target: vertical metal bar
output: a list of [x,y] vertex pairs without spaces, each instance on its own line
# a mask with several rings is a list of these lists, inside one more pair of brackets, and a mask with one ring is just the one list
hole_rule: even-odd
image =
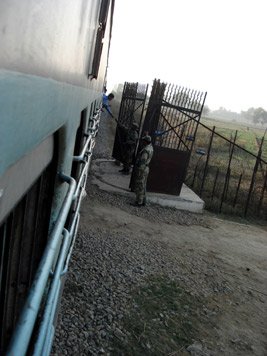
[[225,194],[225,195],[224,199],[227,200],[227,196],[228,192],[229,184],[231,176],[231,169],[230,167],[227,181],[226,185]]
[[257,174],[259,164],[261,159],[262,150],[262,146],[264,141],[264,137],[263,137],[260,145],[259,148],[258,154],[256,160],[254,167],[252,176],[250,184],[250,186],[246,203],[245,208],[244,214],[245,218],[247,216],[248,208],[251,198],[252,192],[254,187],[256,172]]
[[[14,212],[14,220],[12,224],[12,237],[13,235],[11,250],[9,250],[9,269],[9,284],[7,299],[7,310],[9,314],[10,324],[13,328],[16,323],[16,319],[19,308],[18,303],[20,294],[19,293],[19,274],[22,263],[22,245],[23,227],[25,219],[26,196],[24,197],[17,207]],[[12,319],[12,324],[10,323]]]
[[242,178],[242,174],[240,174],[240,175],[236,191],[235,197],[233,203],[233,207],[235,207],[237,202],[238,195],[241,183]]
[[[166,88],[166,84],[164,83],[159,82],[161,81],[155,79],[153,85],[147,110],[145,119],[144,121],[143,130],[146,131],[150,132],[150,134],[152,134],[157,130],[158,126],[161,109],[162,99],[163,101],[164,93]],[[155,137],[153,134],[152,139],[153,144],[155,141]]]
[[196,176],[198,168],[198,163],[195,168],[192,182],[192,187],[194,187],[195,181]]
[[[171,87],[173,87],[169,84],[168,86],[167,84],[167,89],[165,95],[165,100],[170,102],[172,93]],[[162,117],[162,115],[160,119],[161,123],[160,130],[163,131],[165,131],[167,126],[166,127],[166,123]],[[167,142],[169,139],[169,135],[166,135],[162,137],[162,146],[167,147]],[[168,107],[161,107],[162,112],[165,116],[165,117],[169,116],[170,111]]]
[[265,174],[264,183],[262,189],[260,198],[258,206],[258,214],[260,217],[260,212],[262,205],[265,191],[267,188],[267,168]]
[[[183,119],[184,119],[184,115],[180,112],[177,110],[173,108],[172,110],[175,111],[176,114],[178,114],[178,118],[177,122],[173,122],[172,125],[172,126],[176,126],[176,124],[178,124],[182,123]],[[177,135],[175,139],[176,140],[176,144],[177,150],[179,150],[182,143],[180,138]],[[184,125],[182,125],[177,128],[179,131],[179,135],[182,139],[184,129]],[[181,99],[181,96],[179,91],[180,87],[178,90],[178,98]],[[182,101],[184,98],[183,96]]]
[[[180,134],[180,132],[178,131],[182,130],[182,127],[177,127],[179,128],[174,128],[175,129],[171,130],[169,134],[172,138],[172,148],[175,149],[179,149],[181,142],[180,138],[174,133]],[[174,108],[170,108],[170,110],[172,114],[170,122],[170,124],[174,127],[182,121],[181,114],[178,110]],[[178,89],[176,85],[175,89],[177,92],[176,97],[177,95],[179,100],[180,99],[179,96],[180,96],[179,87]]]
[[52,325],[50,332],[50,333],[45,341],[44,350],[44,352],[42,356],[44,355],[48,355],[47,356],[51,354],[51,350],[52,348],[53,342],[55,331],[55,327]]
[[50,328],[53,322],[54,316],[53,310],[55,311],[57,305],[56,300],[57,295],[60,289],[60,278],[66,256],[67,251],[69,243],[70,235],[68,231],[65,228],[63,231],[62,245],[59,257],[56,266],[48,296],[47,302],[46,303],[45,310],[40,327],[38,337],[34,349],[34,355],[38,356],[43,354],[43,348],[44,344],[43,344],[47,337],[49,337]]
[[54,260],[54,254],[61,240],[63,228],[72,202],[72,198],[75,190],[76,184],[74,179],[61,174],[61,178],[65,181],[69,183],[69,188],[56,224],[51,234],[51,236],[44,253],[35,276],[33,284],[24,307],[21,314],[14,333],[11,340],[7,355],[11,356],[16,355],[25,355],[27,350],[39,309],[44,291],[49,275],[52,264]]
[[73,223],[70,229],[70,235],[72,238],[71,243],[70,241],[69,251],[65,261],[65,264],[61,274],[61,276],[65,275],[67,273],[70,260],[75,243],[78,229],[79,225],[80,217],[80,215],[77,211],[76,216],[74,216]]
[[[145,107],[147,97],[148,87],[149,87],[148,84],[145,84],[145,90],[143,94],[144,95],[143,98],[141,112],[139,120],[138,135],[138,137],[139,139],[142,132],[143,118]],[[135,148],[133,159],[133,162],[135,162],[138,149],[138,144],[139,140],[138,139]]]
[[122,94],[122,98],[120,107],[118,117],[118,122],[117,126],[121,121],[122,113],[124,104],[125,96],[125,92],[127,84],[127,82],[125,82],[124,85]]
[[[25,299],[27,290],[30,285],[30,273],[31,261],[34,237],[34,227],[32,223],[34,221],[36,221],[36,213],[38,209],[36,205],[37,201],[37,196],[41,180],[40,177],[37,182],[30,190],[26,195],[24,199],[24,207],[22,213],[23,217],[22,220],[22,227],[19,238],[20,242],[19,252],[20,250],[19,262],[16,285],[16,297],[14,309],[16,311],[14,314],[14,326],[17,319],[18,314],[22,307],[22,298]],[[25,283],[27,280],[28,284]]]
[[144,96],[142,108],[141,113],[139,127],[139,133],[140,131],[141,125],[143,118],[144,111],[146,99],[147,98],[148,84],[146,84],[146,87]]
[[219,168],[217,168],[217,170],[213,186],[211,199],[213,202],[213,198],[214,196],[217,183],[217,181],[219,174]]
[[[172,123],[174,120],[174,116],[175,114],[174,109],[173,109],[169,107],[166,110],[166,118],[168,113],[169,122]],[[172,136],[172,131],[170,131],[167,136],[166,141],[166,147],[171,148],[172,144],[172,140],[173,134]],[[177,87],[174,87],[174,85],[170,86],[169,84],[170,96],[171,96],[173,92],[173,96],[175,99],[176,100],[176,92]],[[168,129],[168,125],[164,120],[165,128]]]
[[207,175],[207,171],[209,162],[210,155],[213,139],[214,138],[215,126],[213,126],[213,131],[212,129],[210,140],[208,149],[207,156],[204,169],[202,181],[200,191],[200,196],[202,196],[202,193],[204,188],[205,180]]
[[[41,209],[37,209],[36,213],[36,217],[34,225],[34,234],[32,252],[30,264],[30,270],[29,283],[30,281],[30,284],[34,277],[36,253],[36,251],[38,248],[39,243],[38,245],[39,240],[37,234],[38,221],[42,218]],[[38,188],[37,202],[36,203],[38,207],[39,207],[41,203],[41,199],[43,199],[42,193],[42,189],[43,183],[42,185],[43,178],[43,174],[41,177],[41,181]]]
[[[196,136],[196,133],[198,129],[199,124],[203,109],[207,94],[207,92],[205,92],[204,97],[203,99],[201,108],[200,113],[198,117],[198,118],[197,122],[195,126],[194,137]],[[191,148],[192,150],[192,147]]]
[[221,201],[220,205],[219,212],[221,212],[223,203],[226,195],[227,186],[229,182],[230,176],[230,170],[233,154],[235,146],[236,136],[237,138],[237,133],[238,131],[236,129],[234,140],[230,143],[231,147],[230,157],[229,158],[227,170],[225,177],[225,179],[222,196],[221,197]]
[[[186,131],[185,135],[188,136],[192,134],[195,123],[195,120],[192,119],[189,123],[187,127],[187,133]],[[192,90],[190,96],[190,103],[191,105],[189,106],[193,107],[193,106],[196,101],[195,99],[196,95],[196,91],[194,90]]]
[[[6,243],[7,237],[7,226],[8,222],[6,221],[0,228],[0,296],[1,296],[3,276],[4,266],[4,255]],[[2,300],[0,300],[1,305],[2,304]]]

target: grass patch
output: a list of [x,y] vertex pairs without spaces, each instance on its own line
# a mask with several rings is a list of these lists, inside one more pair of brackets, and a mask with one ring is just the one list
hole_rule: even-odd
[[[236,124],[209,120],[206,119],[201,121],[209,127],[216,126],[216,131],[229,139],[233,140],[236,128],[238,131],[236,143],[248,151],[245,151],[239,147],[235,147],[231,159],[232,147],[230,143],[215,134],[213,138],[211,148],[209,148],[211,137],[211,132],[204,127],[199,126],[187,171],[186,184],[193,189],[196,194],[200,194],[205,203],[205,208],[216,213],[220,212],[225,214],[250,217],[264,219],[266,216],[267,195],[263,188],[265,184],[266,170],[266,164],[262,162],[258,165],[258,169],[257,173],[253,178],[253,173],[256,166],[257,158],[254,156],[258,154],[259,145],[264,134],[264,130]],[[266,137],[262,149],[262,159],[267,159],[267,144]],[[198,155],[197,148],[200,148],[206,152],[206,155]],[[254,189],[249,194],[251,186]],[[207,155],[209,151],[209,158],[207,162]],[[226,175],[227,171],[229,174],[228,178]]]
[[194,338],[198,335],[199,315],[199,309],[203,306],[196,297],[192,295],[176,282],[171,280],[166,277],[158,277],[149,280],[147,285],[135,291],[131,308],[128,313],[127,317],[123,318],[123,330],[127,336],[123,341],[115,338],[114,343],[114,355],[161,355],[176,354],[185,350],[187,346],[194,342]]
[[[234,137],[236,129],[238,131],[236,143],[256,155],[257,155],[259,148],[259,143],[263,136],[265,131],[265,127],[259,128],[261,127],[252,127],[248,124],[227,121],[227,122],[221,120],[217,120],[205,118],[201,118],[201,123],[202,123],[211,128],[214,126],[216,127],[216,131],[229,139]],[[198,130],[197,137],[202,135],[206,136],[207,134],[206,130],[200,125]],[[265,139],[265,143],[263,146],[263,150],[262,155],[263,159],[267,159],[267,153],[266,136]]]

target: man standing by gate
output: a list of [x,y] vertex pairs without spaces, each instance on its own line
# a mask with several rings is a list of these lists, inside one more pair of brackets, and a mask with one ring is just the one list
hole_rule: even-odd
[[132,164],[138,138],[138,131],[139,125],[135,122],[133,122],[129,130],[128,131],[126,136],[126,140],[122,146],[123,154],[123,168],[120,172],[128,175],[130,171],[131,164]]
[[134,190],[136,194],[136,201],[134,205],[139,207],[146,205],[146,187],[147,179],[149,172],[149,164],[152,158],[153,154],[153,147],[151,141],[151,136],[147,135],[142,138],[142,143],[143,147],[139,153],[136,160],[135,167],[135,173]]

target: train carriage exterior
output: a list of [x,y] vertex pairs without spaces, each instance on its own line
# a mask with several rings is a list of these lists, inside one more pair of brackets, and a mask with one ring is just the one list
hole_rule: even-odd
[[114,0],[7,0],[0,3],[0,203],[0,354],[20,355],[27,354],[45,355],[50,353],[54,332],[57,309],[68,264],[79,222],[79,211],[99,121],[102,93],[105,83],[112,26]]

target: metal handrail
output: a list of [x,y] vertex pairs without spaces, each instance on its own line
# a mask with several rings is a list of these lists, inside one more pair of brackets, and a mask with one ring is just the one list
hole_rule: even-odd
[[[43,317],[38,331],[38,335],[34,347],[34,355],[49,355],[52,346],[55,330],[53,323],[60,294],[62,276],[66,274],[74,245],[78,229],[80,216],[79,211],[82,199],[82,193],[85,188],[86,181],[92,157],[92,152],[95,145],[95,137],[97,133],[100,119],[100,114],[101,110],[92,118],[93,125],[89,127],[88,132],[85,136],[87,139],[80,155],[73,157],[73,160],[84,164],[78,183],[71,177],[67,176],[63,173],[59,173],[59,177],[65,182],[69,184],[68,191],[64,200],[57,220],[51,234],[35,276],[34,280],[27,299],[12,337],[7,354],[8,356],[12,355],[25,355],[27,351],[44,294],[45,294],[49,279],[51,276],[51,281],[47,295],[47,300],[43,312]],[[64,228],[72,203],[78,199],[69,231]],[[53,273],[50,272],[56,262],[55,269]]]
[[50,273],[60,243],[62,238],[62,233],[69,210],[73,200],[73,196],[76,186],[76,182],[73,178],[60,173],[60,178],[69,184],[69,188],[56,223],[54,227],[47,245],[38,268],[31,288],[27,299],[12,337],[9,348],[6,355],[25,355],[32,335],[32,333],[37,316]]
[[88,148],[89,144],[92,140],[93,139],[92,135],[89,135],[84,146],[80,155],[79,156],[75,156],[74,155],[73,160],[78,162],[83,161]]
[[89,120],[89,125],[92,123],[94,125],[90,126],[89,126],[88,131],[90,133],[95,137],[97,133],[100,120],[101,109],[100,109],[98,110],[97,110],[96,114],[92,117],[93,118]]
[[63,241],[59,259],[57,263],[56,269],[53,275],[53,280],[52,285],[49,292],[49,297],[46,306],[43,320],[40,329],[37,341],[35,344],[34,355],[37,356],[49,355],[51,350],[55,329],[53,323],[56,312],[57,302],[59,296],[61,284],[61,278],[67,273],[70,259],[76,239],[79,223],[80,216],[79,211],[81,203],[82,197],[82,190],[78,200],[78,201],[74,217],[69,231],[66,229],[63,230],[64,239]]
[[73,200],[77,199],[83,180],[86,181],[88,170],[89,170],[92,156],[92,152],[95,145],[95,141],[93,140],[87,153],[87,158],[86,158],[82,161],[79,162],[81,163],[85,163],[85,164],[82,171],[73,197]]
[[[73,160],[78,162],[83,161],[85,156],[88,150],[90,152],[92,149],[94,145],[94,140],[93,140],[95,137],[98,129],[97,124],[99,123],[99,119],[96,119],[96,117],[94,117],[93,126],[88,128],[88,133],[84,136],[88,138],[87,139],[80,155],[76,156],[73,157]],[[90,148],[88,149],[89,144],[90,144]]]
[[73,229],[72,240],[70,243],[69,251],[67,256],[66,259],[64,268],[61,273],[61,276],[63,276],[67,273],[70,260],[75,243],[78,229],[80,219],[80,215],[78,212],[76,219],[74,220],[75,224],[73,224]]
[[63,231],[62,247],[61,247],[57,263],[55,270],[53,274],[53,279],[50,288],[47,300],[43,317],[40,327],[38,337],[34,349],[34,355],[44,355],[44,349],[45,345],[44,340],[50,339],[51,329],[53,322],[56,310],[57,300],[60,289],[61,283],[61,274],[64,264],[68,250],[69,245],[70,233],[65,228]]
[[73,196],[73,200],[74,200],[78,197],[81,186],[83,182],[83,178],[84,178],[88,169],[89,163],[89,161],[84,161],[86,162],[81,173],[75,192]]

